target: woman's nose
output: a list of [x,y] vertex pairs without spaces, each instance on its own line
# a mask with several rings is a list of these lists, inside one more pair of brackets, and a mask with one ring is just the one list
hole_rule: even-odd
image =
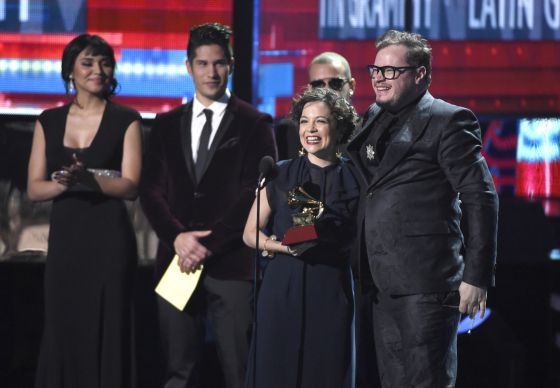
[[94,69],[97,74],[103,74],[104,72],[104,71],[103,67],[101,63],[95,63],[94,65]]

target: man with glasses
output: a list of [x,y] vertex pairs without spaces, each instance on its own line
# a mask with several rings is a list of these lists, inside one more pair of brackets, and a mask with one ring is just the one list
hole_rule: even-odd
[[360,172],[363,188],[362,206],[359,222],[361,228],[359,252],[355,266],[359,268],[362,287],[374,290],[373,315],[375,343],[379,371],[383,387],[454,387],[457,367],[456,342],[457,328],[461,313],[483,316],[486,308],[486,289],[494,283],[498,199],[487,165],[481,154],[481,129],[472,111],[433,98],[428,90],[431,80],[432,53],[427,41],[418,34],[389,30],[376,41],[377,54],[373,65],[368,65],[376,100],[365,115],[363,129],[348,146],[348,152]]
[[323,87],[327,87],[335,91],[348,100],[350,100],[354,92],[355,86],[355,80],[351,75],[351,71],[349,63],[344,57],[337,53],[333,52],[323,52],[315,57],[311,62],[309,66],[309,86],[312,88]]

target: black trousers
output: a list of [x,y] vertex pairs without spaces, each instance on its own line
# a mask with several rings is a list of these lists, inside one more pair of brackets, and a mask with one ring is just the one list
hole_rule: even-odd
[[373,322],[376,352],[382,388],[454,388],[457,369],[457,331],[460,315],[458,308],[459,296],[457,291],[450,292],[396,296],[379,293],[375,296],[373,303]]
[[252,281],[221,280],[204,276],[184,311],[180,311],[158,296],[158,310],[163,351],[167,361],[164,388],[196,388],[201,384],[195,372],[195,366],[202,352],[205,336],[205,319],[209,320],[215,338],[217,352],[227,388],[242,388],[244,383],[252,323]]
[[375,353],[374,340],[372,328],[372,299],[374,294],[374,290],[364,291],[359,280],[355,282],[355,292],[354,296],[355,306],[355,332],[356,354],[356,388],[381,388],[380,384]]

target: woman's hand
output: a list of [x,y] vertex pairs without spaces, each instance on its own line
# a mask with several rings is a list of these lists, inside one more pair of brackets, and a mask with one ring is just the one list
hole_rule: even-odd
[[99,191],[100,189],[99,185],[95,178],[94,174],[87,170],[84,163],[78,158],[77,154],[72,154],[73,162],[70,166],[64,166],[61,171],[57,172],[61,176],[57,180],[58,183],[64,184],[69,187],[79,184],[93,190]]
[[73,185],[73,179],[71,174],[67,171],[63,169],[64,170],[55,171],[55,172],[51,174],[51,180],[68,188]]
[[313,247],[317,245],[317,241],[307,241],[309,242],[304,242],[287,246],[288,252],[290,254],[293,256],[301,256],[304,252]]

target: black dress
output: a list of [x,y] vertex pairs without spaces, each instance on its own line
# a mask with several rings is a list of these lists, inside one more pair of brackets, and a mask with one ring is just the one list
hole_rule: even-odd
[[[66,192],[54,199],[50,222],[49,244],[45,274],[45,324],[35,384],[35,388],[125,388],[134,386],[134,364],[131,297],[133,273],[137,258],[134,233],[123,201],[97,192],[76,190]],[[125,132],[129,125],[140,118],[137,112],[108,101],[97,133],[90,147],[79,150],[64,147],[63,141],[69,105],[44,111],[39,118],[45,137],[48,174],[72,163],[72,154],[76,152],[88,168],[120,170]]]
[[[249,362],[246,387],[260,388],[352,388],[354,384],[354,352],[353,319],[354,313],[352,279],[350,267],[350,247],[355,237],[355,218],[359,193],[358,183],[346,162],[342,162],[323,168],[311,164],[305,156],[278,163],[278,177],[267,185],[268,202],[272,210],[273,233],[281,240],[286,230],[292,226],[292,214],[302,210],[290,208],[287,203],[287,192],[303,184],[310,191],[314,191],[327,206],[317,226],[319,241],[318,245],[306,251],[299,258],[278,253],[267,265],[258,297],[257,316],[257,329],[253,336],[252,353]],[[253,369],[256,354],[256,375]]]

